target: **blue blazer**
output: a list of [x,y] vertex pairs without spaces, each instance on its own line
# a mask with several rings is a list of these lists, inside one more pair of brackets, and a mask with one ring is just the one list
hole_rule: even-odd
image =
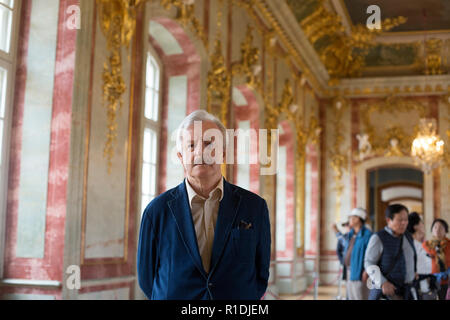
[[[212,252],[210,274],[205,272],[199,252],[195,230],[188,199],[186,187],[184,182],[154,199],[144,211],[141,224],[137,258],[137,269],[139,285],[149,300],[260,300],[266,291],[269,275],[271,247],[270,222],[266,201],[257,195],[224,181],[224,195],[219,207]],[[252,225],[251,229],[242,228],[241,221]]]

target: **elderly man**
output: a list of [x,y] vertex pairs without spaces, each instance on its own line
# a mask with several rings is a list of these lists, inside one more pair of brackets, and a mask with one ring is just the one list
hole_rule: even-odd
[[164,193],[152,201],[145,209],[141,224],[137,261],[138,276],[140,287],[148,298],[154,300],[194,300],[233,299],[258,300],[262,298],[267,288],[269,273],[271,239],[269,217],[267,204],[261,197],[227,182],[221,174],[221,163],[225,160],[226,129],[216,117],[204,111],[196,111],[188,116],[181,124],[178,131],[177,144],[178,156],[183,166],[186,179],[177,187]]

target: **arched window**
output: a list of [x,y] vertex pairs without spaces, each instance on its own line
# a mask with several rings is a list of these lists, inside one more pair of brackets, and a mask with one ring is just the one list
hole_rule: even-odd
[[157,167],[159,132],[160,108],[160,70],[158,64],[152,55],[148,52],[146,67],[146,78],[143,129],[142,161],[141,208],[141,213],[144,211],[145,207],[155,196],[157,192]]

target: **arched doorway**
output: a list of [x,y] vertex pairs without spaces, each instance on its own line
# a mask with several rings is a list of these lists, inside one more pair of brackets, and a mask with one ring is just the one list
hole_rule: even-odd
[[[356,186],[357,193],[356,198],[357,206],[370,209],[370,201],[369,203],[370,194],[369,190],[370,172],[380,169],[385,169],[389,174],[389,170],[409,169],[410,174],[417,174],[416,180],[419,180],[420,174],[423,178],[421,199],[423,212],[422,213],[427,232],[434,216],[434,199],[433,176],[430,174],[423,174],[422,170],[416,166],[412,158],[408,157],[378,157],[363,162],[357,167]],[[398,181],[404,185],[391,185],[387,184],[380,190],[389,190],[389,187],[394,187],[389,191],[385,191],[385,202],[411,200],[415,201],[419,199],[417,190],[420,189],[417,183],[408,184],[408,181]],[[416,191],[409,190],[408,194],[398,189],[395,190],[396,187],[403,188],[411,188]],[[374,231],[377,231],[378,224],[373,224]],[[376,220],[374,214],[371,218],[371,223]],[[384,211],[383,214],[379,214],[381,220],[384,215]]]
[[405,167],[383,167],[379,168],[373,168],[368,171],[367,189],[369,193],[367,207],[370,213],[369,222],[374,230],[379,230],[386,226],[385,211],[388,206],[395,203],[400,203],[406,206],[410,212],[415,211],[422,215],[424,211],[423,198],[423,192],[424,176],[423,172],[417,169]]

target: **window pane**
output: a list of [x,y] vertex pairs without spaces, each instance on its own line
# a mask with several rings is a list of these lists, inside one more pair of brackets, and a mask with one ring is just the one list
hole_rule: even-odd
[[0,118],[4,118],[5,116],[5,110],[6,96],[7,72],[5,69],[1,68],[0,69]]
[[158,121],[159,107],[158,109],[159,103],[159,95],[155,90],[153,94],[152,115],[154,117],[150,118],[156,122]]
[[156,180],[156,166],[154,165],[150,165],[150,190],[149,194],[153,196],[154,195],[156,194],[155,190]]
[[6,6],[10,8],[13,8],[14,6],[14,0],[0,0],[0,3],[5,5]]
[[160,84],[159,85],[160,78],[159,69],[155,61],[152,61],[153,66],[155,71],[154,74],[154,89],[158,90],[159,92],[159,88]]
[[151,130],[152,136],[151,151],[152,155],[151,159],[151,163],[156,165],[157,163],[157,136],[156,132],[152,131]]
[[9,53],[10,47],[11,28],[12,24],[12,10],[11,10],[7,8],[2,5],[0,5],[0,50],[4,51]]
[[158,113],[159,109],[159,89],[160,85],[159,80],[160,75],[159,68],[156,62],[153,57],[149,53],[147,61],[146,74],[145,113],[145,117],[150,120],[157,121],[159,117]]
[[153,107],[152,105],[154,100],[153,95],[153,90],[149,88],[146,89],[145,106],[145,118],[150,119],[148,120],[153,120],[154,116],[153,115]]
[[145,163],[143,164],[142,173],[142,194],[149,195],[150,193],[150,181],[151,183],[150,176],[150,165]]
[[143,161],[147,163],[149,163],[151,159],[151,142],[152,144],[151,135],[151,130],[149,129],[145,129],[144,133],[143,150]]
[[154,87],[154,83],[155,73],[156,70],[153,63],[152,62],[152,58],[149,54],[148,56],[147,62],[146,79],[146,86],[150,88],[152,88]]

